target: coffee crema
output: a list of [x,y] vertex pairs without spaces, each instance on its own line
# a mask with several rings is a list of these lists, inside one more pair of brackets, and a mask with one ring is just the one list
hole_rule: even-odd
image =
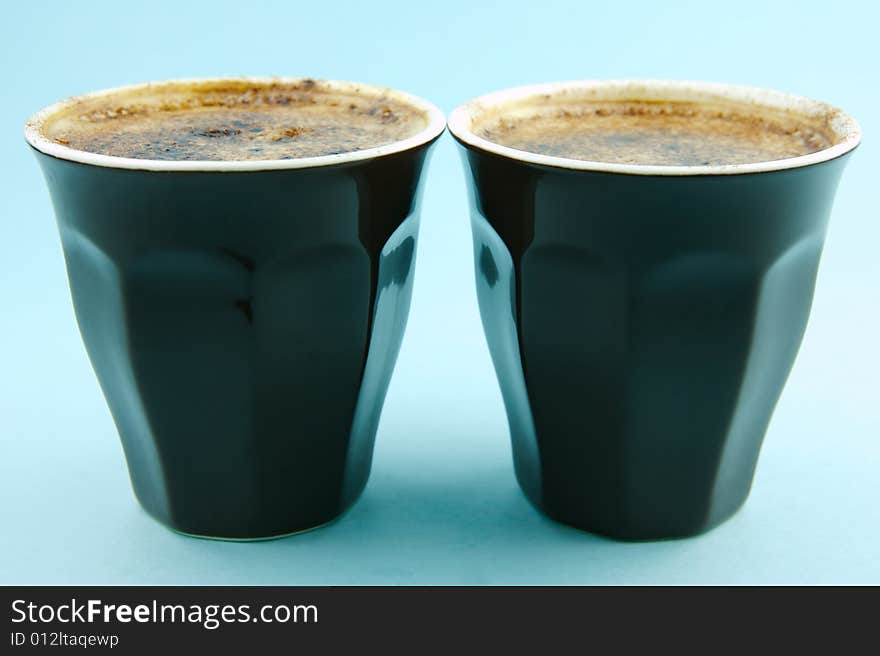
[[161,83],[82,98],[50,116],[42,126],[42,134],[56,143],[86,152],[137,159],[210,161],[283,160],[353,152],[397,142],[413,136],[427,127],[429,119],[424,110],[372,88],[348,87],[307,79],[292,82],[280,81],[257,82],[250,80]]
[[533,153],[579,160],[622,164],[676,166],[734,165],[772,161],[810,154],[835,145],[835,136],[826,119],[748,104],[700,101],[556,99],[542,95],[532,108],[521,108],[509,113],[496,110],[493,114],[476,122],[472,129],[475,134],[497,144]]

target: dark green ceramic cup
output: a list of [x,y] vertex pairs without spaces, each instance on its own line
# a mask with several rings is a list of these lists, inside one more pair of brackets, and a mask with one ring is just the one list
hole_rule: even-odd
[[26,125],[26,138],[36,151],[54,202],[77,319],[88,352],[120,434],[135,494],[150,515],[175,530],[194,535],[234,539],[257,539],[299,532],[329,522],[354,502],[367,481],[380,411],[408,314],[418,225],[417,208],[421,174],[429,148],[445,128],[444,117],[431,103],[399,92],[346,83],[328,83],[369,93],[389,94],[426,112],[427,127],[410,139],[357,152],[293,160],[205,162],[126,159],[77,151],[43,137],[40,127],[47,118],[76,99],[51,106],[34,116]]
[[[552,518],[577,527],[621,539],[654,539],[687,536],[705,531],[730,517],[747,498],[764,434],[795,357],[807,322],[823,242],[837,182],[861,135],[855,122],[838,110],[817,102],[781,93],[731,85],[653,81],[615,81],[538,85],[486,95],[459,107],[450,115],[449,129],[461,144],[470,179],[474,247],[479,307],[508,415],[516,476],[529,500]],[[823,117],[835,134],[834,146],[810,155],[758,164],[683,167],[607,164],[544,156],[504,147],[481,138],[471,127],[483,116],[515,112],[528,99],[557,93],[595,95],[606,100],[666,100],[756,103]]]

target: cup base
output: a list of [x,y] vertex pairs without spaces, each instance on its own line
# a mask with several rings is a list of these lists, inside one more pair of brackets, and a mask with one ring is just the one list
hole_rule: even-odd
[[709,532],[725,523],[738,513],[745,504],[745,498],[727,513],[715,516],[700,523],[687,526],[677,525],[668,521],[664,527],[654,526],[649,528],[634,525],[588,522],[575,520],[553,511],[524,494],[533,507],[545,517],[555,522],[580,531],[615,541],[628,543],[669,541],[697,537]]
[[172,532],[182,536],[212,541],[233,542],[261,542],[281,539],[292,536],[311,532],[325,527],[336,522],[343,515],[341,514],[321,523],[292,531],[262,536],[248,537],[229,537],[210,535],[184,531],[172,527],[168,527]]
[[351,503],[335,514],[316,523],[289,530],[264,534],[237,536],[232,535],[228,536],[178,528],[172,525],[164,519],[156,516],[140,503],[140,508],[153,520],[171,532],[186,537],[212,541],[233,542],[258,542],[276,540],[292,536],[311,532],[328,526],[336,522],[346,514],[355,503]]

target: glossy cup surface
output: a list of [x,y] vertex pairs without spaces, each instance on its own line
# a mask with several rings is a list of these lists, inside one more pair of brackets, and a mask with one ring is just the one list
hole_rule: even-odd
[[365,151],[300,160],[212,162],[134,160],[74,151],[40,137],[39,123],[66,102],[42,111],[29,122],[25,132],[39,159],[53,199],[78,323],[87,349],[119,431],[136,496],[151,515],[177,531],[209,537],[253,539],[287,534],[326,524],[354,502],[367,481],[379,414],[407,318],[418,229],[418,185],[427,152],[445,127],[441,113],[426,101],[389,90],[426,111],[430,124],[412,139]]
[[[717,84],[637,80],[540,85],[490,94],[459,107],[450,116],[449,129],[460,143],[470,181],[476,282],[482,320],[507,410],[517,479],[528,498],[547,515],[576,527],[622,539],[655,539],[702,533],[732,515],[747,498],[764,435],[804,334],[834,193],[849,154],[859,141],[858,125],[843,113],[817,102],[776,92]],[[828,150],[789,160],[724,167],[662,167],[586,162],[526,153],[485,141],[469,128],[480,114],[531,95],[561,92],[608,94],[612,97],[696,100],[717,97],[829,113],[840,142]]]

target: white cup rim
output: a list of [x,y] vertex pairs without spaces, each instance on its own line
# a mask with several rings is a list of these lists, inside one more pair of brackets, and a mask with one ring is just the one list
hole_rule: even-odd
[[[507,89],[479,96],[455,108],[449,116],[448,127],[453,136],[467,146],[526,163],[564,169],[641,175],[668,176],[724,175],[767,172],[803,167],[837,158],[856,148],[861,141],[861,130],[857,122],[843,111],[824,103],[804,97],[773,90],[741,85],[708,82],[653,79],[616,79],[612,80],[581,80],[529,85]],[[825,116],[838,139],[834,145],[807,155],[763,162],[719,165],[673,166],[598,162],[538,154],[507,147],[478,136],[471,128],[482,113],[535,96],[558,95],[563,93],[604,94],[597,97],[640,98],[679,100],[723,100],[797,111],[809,115]]]
[[[232,77],[179,78],[120,86],[75,96],[47,106],[30,117],[25,124],[24,133],[26,141],[39,152],[61,159],[90,165],[109,168],[156,171],[235,172],[300,169],[346,164],[380,157],[409,150],[430,142],[442,134],[446,126],[445,117],[439,108],[425,99],[402,91],[369,84],[304,77],[244,76]],[[426,114],[427,126],[411,137],[372,148],[322,156],[286,159],[222,161],[216,160],[159,160],[121,157],[84,151],[55,142],[43,134],[42,128],[53,115],[83,100],[144,89],[154,86],[234,82],[251,82],[255,84],[296,84],[312,80],[333,91],[354,92],[387,97],[412,106]]]

